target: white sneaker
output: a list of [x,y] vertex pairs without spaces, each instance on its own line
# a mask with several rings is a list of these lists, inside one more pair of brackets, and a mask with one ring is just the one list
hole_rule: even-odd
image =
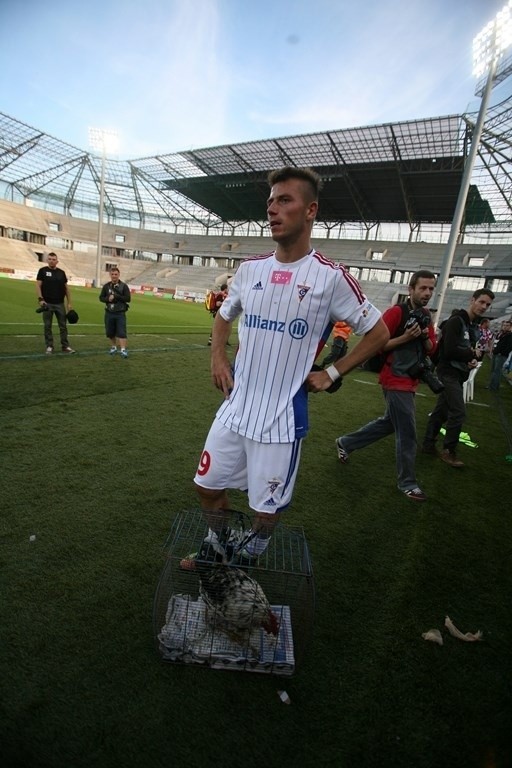
[[126,349],[122,349],[120,355],[121,353],[121,357],[126,358],[128,357],[128,351]]
[[340,462],[344,464],[348,462],[349,458],[349,454],[342,446],[338,438],[335,442],[336,442],[336,446],[338,458]]
[[109,354],[112,355],[116,354],[117,350],[117,348],[116,346],[112,346],[110,349]]
[[62,352],[65,353],[70,354],[74,354],[75,352],[75,350],[68,346],[62,349]]
[[48,355],[53,353],[53,347],[49,346],[46,349],[46,354]]

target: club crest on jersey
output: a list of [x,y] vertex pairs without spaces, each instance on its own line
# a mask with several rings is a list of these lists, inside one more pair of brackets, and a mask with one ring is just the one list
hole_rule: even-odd
[[298,291],[298,295],[299,303],[301,302],[306,295],[310,289],[310,286],[304,285],[298,285],[297,287]]
[[271,480],[273,481],[269,481],[269,491],[271,495],[272,496],[275,491],[278,487],[280,483],[280,481],[278,480]]
[[292,272],[283,270],[273,270],[271,277],[271,284],[277,284],[286,285],[291,282]]

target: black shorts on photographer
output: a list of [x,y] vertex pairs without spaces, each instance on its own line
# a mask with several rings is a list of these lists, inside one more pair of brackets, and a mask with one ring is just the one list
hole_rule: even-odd
[[110,340],[112,345],[110,351],[113,355],[117,350],[117,341],[118,339],[122,356],[127,356],[126,347],[127,332],[126,313],[129,308],[129,304],[131,300],[131,294],[128,285],[120,280],[120,275],[118,267],[113,267],[110,271],[111,280],[107,283],[103,285],[99,298],[100,301],[105,304],[105,327],[106,335]]

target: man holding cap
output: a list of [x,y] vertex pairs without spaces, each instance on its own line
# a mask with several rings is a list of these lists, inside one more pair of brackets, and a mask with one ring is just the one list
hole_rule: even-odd
[[64,353],[71,354],[75,352],[69,345],[67,329],[65,301],[67,305],[67,312],[72,310],[71,300],[67,277],[64,271],[57,267],[59,257],[52,251],[47,257],[47,266],[39,269],[36,278],[36,287],[39,304],[38,310],[42,312],[44,325],[44,334],[46,346],[46,354],[52,354],[54,350],[52,327],[53,316],[55,315],[57,319],[60,335],[61,348]]

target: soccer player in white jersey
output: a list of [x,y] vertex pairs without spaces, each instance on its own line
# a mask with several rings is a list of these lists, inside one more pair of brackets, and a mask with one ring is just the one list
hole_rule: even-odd
[[[211,372],[214,385],[224,393],[225,400],[219,408],[207,438],[194,480],[203,512],[210,526],[207,542],[216,544],[222,530],[223,510],[229,510],[227,489],[247,490],[249,507],[254,511],[253,530],[248,535],[243,554],[255,558],[264,551],[279,514],[290,502],[298,469],[302,439],[307,433],[307,393],[325,391],[337,380],[381,349],[390,337],[380,313],[367,299],[356,280],[342,267],[323,257],[311,247],[310,238],[318,207],[321,178],[311,169],[286,167],[271,173],[268,179],[271,189],[267,204],[267,215],[276,250],[272,253],[249,259],[240,265],[231,283],[229,295],[220,308],[214,323],[211,353]],[[347,355],[325,370],[310,372],[334,322],[344,320],[363,338]],[[239,347],[232,367],[226,353],[226,345],[233,321],[239,317]]]

